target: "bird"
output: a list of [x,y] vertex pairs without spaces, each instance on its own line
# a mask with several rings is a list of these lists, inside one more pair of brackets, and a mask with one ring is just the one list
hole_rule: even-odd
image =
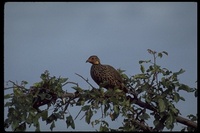
[[88,62],[92,64],[91,68],[90,69],[90,74],[93,80],[101,87],[103,87],[107,89],[115,89],[117,88],[123,90],[126,94],[127,90],[126,87],[124,85],[123,80],[120,74],[115,68],[110,65],[101,64],[100,60],[97,55],[92,55],[86,60],[86,64]]

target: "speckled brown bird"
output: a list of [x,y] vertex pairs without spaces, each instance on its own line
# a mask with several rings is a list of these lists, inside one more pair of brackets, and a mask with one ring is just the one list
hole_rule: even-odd
[[109,65],[105,65],[101,64],[100,59],[95,55],[93,55],[89,57],[86,62],[88,62],[92,64],[90,71],[90,74],[92,78],[98,85],[107,89],[113,89],[117,88],[122,89],[126,92],[127,92],[126,88],[124,86],[122,78],[119,73],[116,69]]

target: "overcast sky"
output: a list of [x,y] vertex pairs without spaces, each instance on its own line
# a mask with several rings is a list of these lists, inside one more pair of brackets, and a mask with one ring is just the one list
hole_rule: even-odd
[[[91,78],[89,73],[91,64],[85,62],[90,55],[97,55],[101,60],[101,64],[109,64],[116,68],[124,69],[126,74],[130,76],[140,73],[140,67],[138,63],[139,60],[148,60],[153,58],[148,54],[147,49],[151,49],[159,52],[166,51],[169,55],[162,58],[157,61],[158,64],[174,72],[183,69],[187,71],[179,77],[179,81],[192,87],[196,87],[197,75],[197,3],[193,2],[116,2],[63,2],[55,2],[51,3],[41,2],[7,2],[4,7],[4,81],[10,80],[20,82],[24,80],[28,81],[28,87],[40,81],[40,74],[49,69],[51,76],[57,76],[68,77],[70,81],[78,82],[81,87],[88,89],[88,85],[74,73],[77,73],[88,79],[90,83],[97,87],[97,85]],[[187,100],[184,102],[180,102],[177,106],[185,119],[188,114],[192,114],[196,115],[197,111],[197,100],[193,94],[184,93],[179,92]],[[84,119],[80,120],[83,114],[75,121],[76,130],[97,130],[99,126],[94,128],[90,125],[86,124]],[[67,127],[64,121],[57,120],[55,131],[75,131]],[[121,125],[122,119],[118,118],[117,121],[109,123],[112,128],[116,128]],[[50,130],[46,123],[41,123],[41,129],[46,131]],[[74,118],[79,110],[71,108],[69,110]],[[176,126],[175,130],[180,130],[183,125]],[[68,91],[74,91],[68,86]],[[93,120],[100,117],[96,115]],[[35,129],[31,127],[29,131]],[[5,91],[6,94],[11,91]],[[5,109],[5,116],[7,112]]]

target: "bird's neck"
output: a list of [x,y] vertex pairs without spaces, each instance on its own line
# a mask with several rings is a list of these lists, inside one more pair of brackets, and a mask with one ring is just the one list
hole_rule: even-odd
[[90,67],[94,68],[101,67],[103,65],[101,64],[92,64],[92,66]]
[[100,65],[101,64],[100,61],[96,61],[92,64],[95,65]]

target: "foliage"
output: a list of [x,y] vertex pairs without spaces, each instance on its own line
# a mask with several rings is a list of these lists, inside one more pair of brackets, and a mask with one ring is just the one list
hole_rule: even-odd
[[[99,131],[163,131],[164,127],[171,131],[174,127],[174,124],[178,122],[187,126],[182,129],[182,131],[196,131],[197,129],[196,120],[197,122],[197,116],[190,114],[187,119],[180,117],[180,110],[174,105],[180,101],[185,101],[185,98],[180,95],[178,91],[194,92],[197,97],[197,88],[192,88],[178,81],[178,76],[184,72],[183,68],[176,72],[172,72],[166,68],[163,68],[156,63],[157,57],[161,58],[169,53],[164,51],[158,53],[149,49],[148,50],[149,54],[153,56],[153,61],[149,60],[143,60],[139,61],[141,73],[128,77],[123,70],[119,70],[119,72],[123,78],[126,85],[129,90],[129,92],[125,94],[122,90],[115,88],[112,90],[106,90],[103,88],[95,88],[84,78],[82,76],[77,74],[79,76],[89,84],[92,88],[91,90],[83,89],[76,83],[68,81],[68,78],[61,78],[63,77],[56,78],[55,76],[51,77],[49,72],[45,71],[41,76],[41,81],[36,83],[28,89],[26,86],[28,82],[23,80],[20,85],[17,84],[12,81],[8,81],[12,83],[13,93],[4,95],[4,99],[7,101],[4,106],[4,108],[8,108],[8,112],[7,117],[4,122],[4,128],[11,127],[13,131],[26,131],[27,127],[32,125],[35,127],[35,131],[40,131],[40,126],[39,119],[40,119],[50,125],[51,131],[55,127],[55,123],[58,119],[65,120],[67,129],[69,127],[75,129],[74,119],[78,117],[79,113],[75,117],[66,109],[71,105],[70,107],[76,106],[80,106],[81,108],[80,112],[84,112],[84,116],[86,123],[93,125],[99,125]],[[122,124],[118,129],[111,129],[108,122],[104,121],[106,117],[110,117],[113,122],[120,116],[124,117]],[[71,88],[75,89],[75,93],[71,93],[63,90],[63,87],[67,84],[71,84],[75,85]],[[102,117],[93,121],[90,119],[99,111],[101,111]],[[153,119],[153,127],[149,127],[147,123],[148,119]],[[49,113],[49,107],[54,107],[54,109],[50,115]],[[144,66],[148,64],[148,68]],[[45,109],[41,109],[42,106]]]

